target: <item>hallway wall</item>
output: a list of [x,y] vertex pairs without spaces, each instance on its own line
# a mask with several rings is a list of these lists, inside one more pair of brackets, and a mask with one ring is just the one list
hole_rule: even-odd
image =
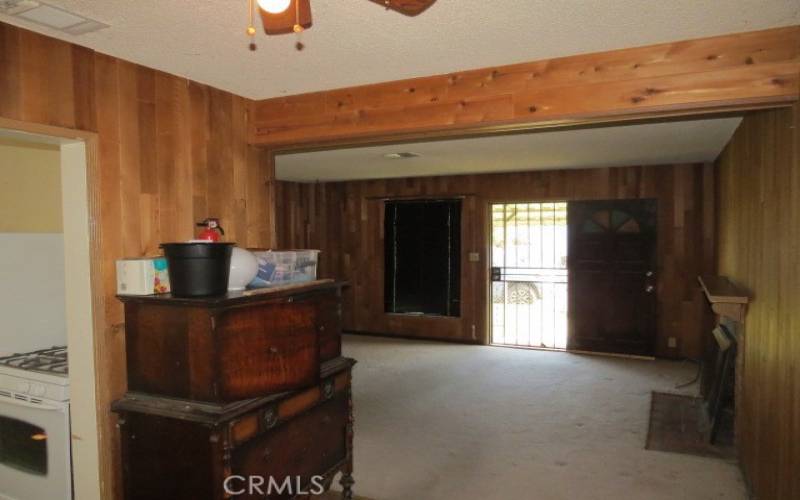
[[800,497],[800,347],[800,105],[789,108],[757,112],[747,116],[717,162],[719,198],[719,273],[729,277],[749,291],[751,298],[744,329],[743,372],[741,376],[741,407],[737,408],[737,428],[742,463],[755,495],[760,500],[780,500]]

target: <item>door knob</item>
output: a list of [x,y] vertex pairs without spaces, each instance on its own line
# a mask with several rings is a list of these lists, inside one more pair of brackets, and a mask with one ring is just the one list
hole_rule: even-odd
[[653,275],[653,271],[647,271],[645,275],[647,277],[652,277]]
[[645,289],[646,293],[653,293],[654,289],[655,289],[653,285],[647,285]]

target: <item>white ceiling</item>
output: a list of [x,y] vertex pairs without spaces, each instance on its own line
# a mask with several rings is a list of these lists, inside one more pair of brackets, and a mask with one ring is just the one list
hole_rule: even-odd
[[[279,155],[276,159],[276,175],[279,180],[306,182],[407,177],[517,171],[702,162],[715,160],[739,125],[741,118],[724,118],[533,132],[520,134],[351,148]],[[422,156],[408,159],[387,159],[383,155],[396,152],[414,152]]]
[[248,0],[48,0],[46,2],[111,25],[108,29],[76,37],[51,30],[0,14],[2,20],[93,48],[101,52],[199,81],[243,96],[257,99],[526,61],[788,25],[800,24],[800,2],[793,0],[442,0],[415,19],[403,16],[364,0],[312,0],[314,27],[302,35],[307,48],[302,52],[295,51],[293,34],[268,38],[259,31],[257,52],[248,52],[245,34]]

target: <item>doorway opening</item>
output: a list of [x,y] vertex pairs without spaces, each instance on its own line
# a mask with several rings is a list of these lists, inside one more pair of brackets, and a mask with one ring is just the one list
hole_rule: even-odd
[[492,239],[491,256],[492,267],[491,344],[496,345],[535,348],[566,349],[568,332],[568,285],[567,254],[568,234],[566,202],[491,204]]
[[[54,491],[48,497],[60,496],[64,490],[74,494],[75,498],[98,499],[106,496],[101,493],[100,426],[98,420],[96,361],[99,350],[94,333],[103,329],[94,312],[102,311],[97,234],[93,228],[98,214],[96,184],[90,182],[95,173],[97,140],[93,133],[14,121],[0,118],[0,141],[17,149],[17,160],[8,161],[5,180],[13,179],[10,188],[23,192],[25,197],[12,204],[24,227],[6,229],[4,252],[8,254],[12,249],[9,241],[23,250],[16,259],[17,269],[5,268],[17,274],[14,289],[18,294],[35,287],[25,304],[36,304],[36,315],[27,314],[19,320],[43,327],[35,333],[16,327],[10,329],[11,335],[0,338],[0,351],[13,353],[39,350],[51,371],[29,371],[35,383],[21,384],[30,395],[21,392],[6,401],[5,412],[11,407],[17,420],[40,427],[46,435],[34,453],[46,453],[47,480],[43,481],[29,462],[18,468],[7,467],[0,474],[16,474],[14,486],[21,487],[35,483],[38,491]],[[20,158],[28,158],[36,167],[47,168],[47,174],[35,170],[33,179],[18,167],[26,165]],[[31,155],[31,151],[46,151],[55,155],[52,162]],[[12,319],[16,311],[13,303],[6,301],[7,318]],[[36,384],[47,391],[44,397],[31,392]],[[50,218],[54,213],[58,223],[58,231],[45,228],[54,226]],[[66,357],[64,345],[68,354],[66,371],[57,356]],[[54,310],[59,310],[57,319],[42,326],[43,319],[56,317]],[[27,207],[28,197],[36,199],[36,206]],[[14,255],[6,259],[14,265]],[[22,367],[16,374],[26,373]]]

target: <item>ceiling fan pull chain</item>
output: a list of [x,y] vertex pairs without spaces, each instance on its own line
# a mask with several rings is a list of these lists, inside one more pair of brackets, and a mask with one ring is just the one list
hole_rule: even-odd
[[301,24],[300,19],[300,0],[294,0],[295,4],[295,12],[296,16],[295,23],[292,30],[296,33],[297,40],[295,45],[296,51],[301,51],[306,47],[303,43],[301,33],[305,30]]
[[254,0],[248,0],[248,17],[249,15],[248,26],[246,32],[250,40],[248,47],[250,51],[256,51],[257,47],[255,40],[256,29],[253,24],[254,14]]

